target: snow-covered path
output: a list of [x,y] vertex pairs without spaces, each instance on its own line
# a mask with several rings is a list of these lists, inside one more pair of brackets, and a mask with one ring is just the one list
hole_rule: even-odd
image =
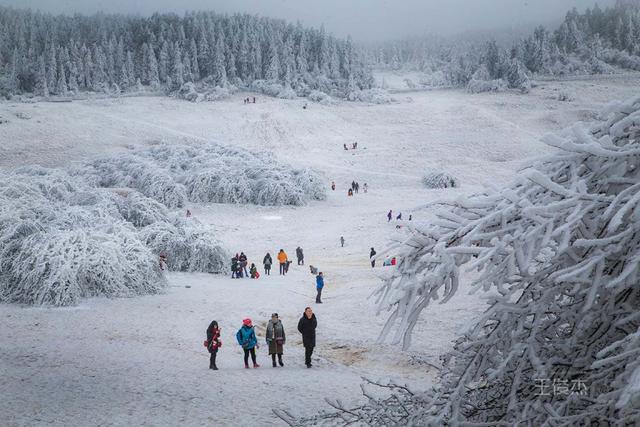
[[[446,305],[429,307],[416,329],[412,350],[403,352],[393,344],[375,344],[385,316],[375,316],[375,302],[367,298],[389,269],[368,267],[369,247],[381,250],[390,239],[401,239],[404,231],[385,221],[388,209],[414,215],[417,221],[428,219],[428,212],[411,210],[435,199],[476,191],[484,180],[497,185],[510,178],[523,159],[548,151],[536,138],[588,115],[606,101],[624,97],[630,87],[606,82],[563,82],[577,94],[575,103],[561,103],[550,98],[560,86],[547,82],[530,95],[504,94],[470,95],[455,90],[417,93],[395,105],[371,106],[346,103],[302,109],[302,102],[260,98],[258,105],[242,105],[243,93],[220,103],[195,104],[163,98],[129,98],[54,104],[0,103],[0,115],[10,120],[0,126],[0,167],[10,168],[33,162],[56,167],[91,156],[158,139],[216,140],[256,150],[269,150],[283,160],[318,169],[339,186],[325,201],[298,208],[216,205],[190,205],[195,218],[213,225],[229,251],[243,251],[258,265],[267,250],[273,255],[282,247],[293,257],[298,244],[305,249],[306,263],[320,267],[327,277],[322,306],[314,304],[314,282],[306,267],[293,266],[290,275],[238,280],[203,274],[170,274],[170,287],[165,295],[116,300],[92,299],[75,308],[55,309],[0,305],[0,412],[3,425],[267,425],[278,422],[271,409],[285,409],[302,416],[325,408],[325,396],[355,403],[360,397],[361,376],[407,382],[416,387],[427,387],[434,375],[433,367],[456,334],[482,310],[478,296],[469,297],[464,290]],[[280,314],[286,329],[285,368],[271,368],[264,346],[260,350],[261,369],[245,370],[234,335],[244,317],[252,317],[260,335],[272,311]],[[312,305],[319,319],[318,344],[314,369],[306,370],[296,323],[306,305]],[[224,345],[219,354],[220,372],[208,371],[208,354],[202,346],[205,328],[213,318],[222,324]],[[460,178],[462,188],[444,192],[423,189],[419,179],[427,168],[443,169]],[[346,188],[353,179],[370,185],[369,193],[346,198]],[[342,144],[358,141],[359,150],[343,151]],[[341,234],[347,239],[344,249],[338,244]],[[18,119],[16,113],[26,113],[31,119]]]

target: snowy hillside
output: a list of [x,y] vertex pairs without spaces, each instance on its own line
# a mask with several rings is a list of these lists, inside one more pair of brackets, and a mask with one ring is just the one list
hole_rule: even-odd
[[[164,293],[124,299],[89,298],[72,307],[46,308],[0,303],[0,342],[0,366],[4,367],[0,388],[0,411],[8,425],[45,424],[90,425],[94,424],[279,425],[273,409],[286,410],[297,416],[310,416],[325,408],[324,397],[340,399],[348,405],[362,402],[361,377],[404,383],[417,390],[428,389],[437,377],[441,356],[451,350],[455,338],[480,318],[486,302],[469,294],[471,275],[462,277],[458,293],[445,305],[430,306],[416,322],[410,349],[377,341],[385,323],[370,295],[396,268],[382,266],[389,243],[407,239],[407,227],[430,222],[433,213],[424,205],[437,200],[453,200],[490,186],[504,187],[528,158],[555,152],[539,139],[579,120],[591,120],[607,102],[628,97],[640,80],[630,75],[623,79],[543,82],[526,96],[514,93],[471,94],[456,90],[404,93],[393,104],[315,103],[267,98],[251,93],[238,93],[217,103],[194,103],[159,97],[145,97],[51,103],[0,102],[0,165],[3,181],[24,190],[4,209],[10,193],[3,191],[1,227],[18,225],[17,218],[34,216],[27,200],[62,199],[54,213],[44,217],[56,240],[73,214],[87,222],[87,254],[109,250],[109,245],[92,245],[113,222],[111,239],[127,238],[133,248],[154,252],[173,235],[177,239],[166,248],[173,271],[167,274]],[[234,200],[218,195],[236,193],[192,193],[188,184],[200,176],[196,166],[201,159],[213,171],[253,184],[251,172],[273,173],[287,192],[295,185],[306,204],[261,203],[259,186],[247,185],[247,199]],[[207,259],[217,259],[203,244],[223,247],[231,253],[243,251],[262,273],[263,255],[284,249],[294,261],[288,276],[274,274],[255,280],[207,274]],[[280,314],[287,336],[283,368],[272,368],[264,344],[258,351],[259,369],[244,370],[241,350],[234,339],[244,317],[252,317],[262,346],[266,321],[274,311]],[[73,174],[63,188],[91,188],[91,197],[48,190],[28,181],[20,169],[29,163],[61,170],[85,170],[84,175]],[[304,350],[296,326],[305,306],[312,306],[319,323],[312,370],[303,365]],[[207,325],[214,319],[221,323],[223,346],[218,355],[219,372],[207,370],[208,354],[202,345]],[[422,178],[436,172],[455,178],[456,187],[427,189]],[[325,274],[324,304],[314,304],[315,282],[308,265],[317,266]],[[231,161],[217,151],[184,149],[198,144],[229,147],[241,157]],[[288,165],[317,172],[319,177],[303,183]],[[149,283],[155,273],[156,257],[140,268]],[[182,200],[178,220],[164,202]],[[125,155],[137,165],[134,169],[114,167]],[[296,266],[295,247],[304,248],[305,266]],[[374,269],[368,264],[371,246],[378,250],[379,260]],[[103,185],[133,187],[122,200],[123,188],[95,188],[103,178]],[[165,181],[178,198],[162,199],[173,192],[154,189]],[[346,196],[352,180],[360,183],[359,194]],[[150,173],[150,187],[131,172]],[[189,224],[199,224],[212,234],[200,236]],[[91,203],[102,203],[101,216],[94,216]],[[386,221],[389,209],[406,219]],[[243,98],[256,95],[257,104],[243,104]],[[268,172],[255,165],[267,162],[275,167]],[[194,235],[193,253],[184,249]],[[206,182],[215,183],[215,173],[206,174]],[[190,221],[183,218],[186,208],[194,214]],[[196,268],[182,268],[183,262],[194,262]],[[90,255],[82,268],[92,267]]]

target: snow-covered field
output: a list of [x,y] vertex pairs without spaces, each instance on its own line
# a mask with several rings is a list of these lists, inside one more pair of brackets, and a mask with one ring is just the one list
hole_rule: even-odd
[[[638,76],[596,81],[544,82],[527,96],[511,93],[473,95],[453,90],[396,94],[397,104],[373,105],[340,102],[327,106],[299,101],[258,97],[256,104],[243,105],[243,93],[221,102],[196,104],[158,97],[79,101],[70,103],[0,103],[0,168],[9,169],[29,164],[58,167],[154,141],[215,141],[255,151],[269,151],[282,161],[315,169],[339,187],[324,200],[301,207],[270,207],[247,205],[189,205],[194,217],[213,226],[221,242],[232,252],[244,251],[258,266],[267,250],[274,256],[281,247],[292,257],[298,244],[305,249],[306,264],[318,266],[327,276],[322,305],[314,304],[315,286],[307,267],[293,266],[289,275],[238,280],[207,274],[170,273],[167,294],[126,299],[89,299],[72,308],[49,308],[0,305],[0,417],[2,425],[266,425],[279,422],[271,410],[285,409],[296,415],[308,415],[325,408],[324,397],[359,401],[361,376],[384,381],[391,379],[420,388],[429,387],[441,354],[450,347],[450,342],[482,309],[482,299],[462,292],[446,305],[430,307],[417,326],[411,350],[403,353],[397,345],[375,343],[386,318],[375,315],[375,301],[367,298],[391,267],[371,269],[367,261],[370,246],[381,251],[388,240],[402,238],[404,231],[385,220],[388,209],[428,221],[428,212],[420,207],[431,201],[477,191],[484,184],[502,186],[526,158],[550,152],[538,138],[579,120],[589,120],[608,101],[630,97],[640,84]],[[264,345],[259,351],[260,369],[245,370],[234,336],[244,317],[252,317],[261,338],[271,312],[279,312],[288,335],[283,368],[272,368]],[[318,341],[313,369],[305,369],[297,321],[306,305],[312,306],[319,320]],[[202,346],[207,325],[214,319],[221,323],[223,344],[218,357],[220,371],[208,371],[208,354]],[[460,188],[430,191],[421,182],[424,174],[437,169],[458,178]],[[345,192],[353,179],[361,183],[361,193],[349,199]],[[358,141],[358,150],[343,151],[342,145]],[[560,92],[570,95],[571,102],[558,101]],[[363,195],[362,184],[366,182],[371,190]],[[345,236],[345,248],[340,248],[339,237]]]

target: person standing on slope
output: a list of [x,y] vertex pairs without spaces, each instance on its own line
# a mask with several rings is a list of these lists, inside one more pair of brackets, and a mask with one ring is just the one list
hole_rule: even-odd
[[375,260],[374,258],[376,254],[376,252],[372,246],[370,253],[371,267],[374,268],[375,266]]
[[321,298],[322,290],[324,286],[324,280],[323,273],[321,272],[320,271],[316,277],[316,288],[317,290],[316,303],[321,304],[322,304]]
[[255,279],[259,278],[259,274],[258,273],[257,268],[254,263],[252,263],[249,270],[250,274],[251,279]]
[[342,235],[340,238],[341,247],[344,247],[345,241],[344,237]]
[[238,255],[236,254],[231,260],[232,279],[233,278],[237,278],[238,266],[239,266]]
[[277,257],[279,262],[280,268],[280,275],[285,275],[286,273],[286,266],[288,259],[287,255],[282,248],[280,250]]
[[387,215],[388,221],[388,222],[391,221],[392,217],[392,210],[390,210]]
[[206,331],[207,337],[206,346],[210,354],[210,364],[209,369],[218,370],[216,363],[216,358],[218,349],[223,345],[220,339],[220,334],[221,330],[218,326],[218,324],[214,319],[210,324]]
[[244,360],[245,368],[249,368],[248,360],[250,354],[254,368],[260,367],[256,360],[256,355],[255,351],[258,346],[257,339],[250,317],[243,320],[243,326],[237,331],[236,337],[238,344],[242,346],[244,353]]
[[303,345],[305,348],[305,364],[308,368],[312,368],[311,358],[316,342],[316,336],[317,320],[314,313],[310,307],[306,307],[304,312],[298,324],[298,330],[302,335],[303,341]]
[[266,332],[266,338],[269,348],[269,353],[272,358],[272,364],[274,368],[277,367],[276,362],[276,355],[278,358],[278,363],[282,368],[284,365],[282,360],[283,352],[283,347],[285,343],[285,333],[283,325],[279,318],[277,313],[273,313],[267,325]]
[[302,248],[298,246],[296,249],[296,253],[298,265],[304,265],[304,256]]
[[241,253],[239,259],[241,269],[242,269],[244,276],[245,277],[249,277],[249,272],[248,274],[247,268],[248,260],[246,255],[242,252]]
[[273,261],[270,254],[268,253],[264,256],[263,262],[265,273],[265,275],[270,275],[271,266],[273,263]]

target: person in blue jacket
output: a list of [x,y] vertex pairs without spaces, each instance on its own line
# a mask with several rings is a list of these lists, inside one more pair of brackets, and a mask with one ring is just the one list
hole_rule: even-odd
[[317,292],[316,303],[320,304],[322,303],[321,298],[322,288],[323,290],[324,284],[324,280],[323,273],[321,272],[320,271],[316,277],[316,284]]
[[244,351],[244,358],[245,368],[249,368],[248,360],[250,354],[255,369],[260,367],[256,360],[256,355],[255,351],[258,346],[258,342],[251,319],[247,318],[243,320],[243,326],[238,331],[236,335],[238,344],[241,345]]

